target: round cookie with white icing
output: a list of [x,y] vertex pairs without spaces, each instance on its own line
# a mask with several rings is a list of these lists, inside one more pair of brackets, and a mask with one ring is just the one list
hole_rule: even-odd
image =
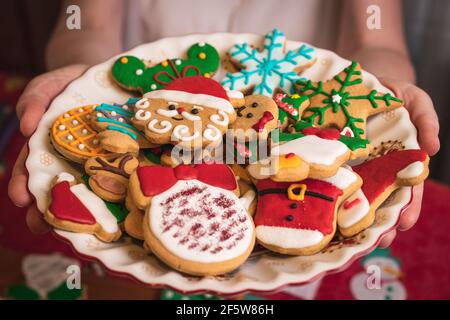
[[120,238],[121,232],[116,218],[108,208],[103,200],[94,193],[88,189],[86,185],[82,183],[78,183],[73,175],[63,172],[56,177],[50,192],[50,199],[48,208],[44,214],[45,220],[56,228],[68,231],[93,234],[102,241],[109,242],[114,241]]
[[204,77],[194,76],[192,77],[176,79],[163,89],[146,93],[142,99],[136,103],[133,122],[135,126],[144,131],[148,140],[155,144],[171,144],[193,149],[210,145],[220,143],[225,132],[230,124],[236,120],[236,114],[232,102],[226,93],[233,93],[224,89],[216,81]]
[[258,202],[256,214],[254,219],[256,227],[256,236],[258,243],[272,251],[284,254],[295,255],[310,255],[318,252],[330,242],[336,232],[336,213],[340,203],[361,186],[362,182],[359,176],[349,169],[341,167],[334,176],[322,179],[308,179],[294,183],[286,182],[276,182],[270,179],[259,180],[256,185],[258,196]]
[[428,175],[428,166],[429,158],[426,152],[422,150],[396,150],[353,167],[354,172],[361,176],[363,183],[362,187],[349,197],[340,207],[338,211],[338,225],[340,233],[345,237],[350,237],[371,226],[375,219],[375,214],[380,205],[399,187],[416,185],[424,181]]
[[173,168],[157,166],[147,166],[138,168],[131,180],[130,190],[133,194],[139,192],[148,202],[143,223],[144,236],[146,242],[154,254],[167,264],[177,270],[194,275],[217,275],[232,271],[245,261],[253,248],[255,240],[255,234],[253,222],[246,208],[253,200],[247,196],[241,201],[238,195],[238,186],[233,171],[225,164],[200,164],[195,166],[183,165]]

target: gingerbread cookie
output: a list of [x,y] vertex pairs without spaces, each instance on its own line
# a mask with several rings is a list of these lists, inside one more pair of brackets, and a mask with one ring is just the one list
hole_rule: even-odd
[[251,176],[257,179],[264,179],[270,177],[273,181],[288,182],[298,181],[309,177],[318,179],[332,176],[336,173],[338,169],[362,149],[365,150],[368,141],[364,139],[344,135],[336,129],[321,129],[313,127],[306,127],[301,132],[292,134],[277,131],[272,134],[272,138],[277,145],[272,148],[271,153],[270,161],[266,161],[262,160],[249,165],[248,170]]
[[115,62],[112,68],[112,74],[115,81],[122,87],[128,90],[144,93],[162,89],[174,80],[178,78],[193,76],[203,76],[208,78],[212,77],[217,70],[220,64],[220,57],[216,49],[207,43],[201,42],[189,47],[187,54],[188,59],[168,59],[152,66],[138,58],[133,56],[122,56]]
[[275,102],[269,97],[261,95],[252,95],[244,97],[244,104],[235,108],[237,116],[236,121],[229,126],[230,129],[234,130],[237,137],[239,134],[236,130],[241,130],[243,137],[246,141],[260,138],[261,139],[267,139],[269,132],[278,127],[278,108]]
[[308,123],[321,127],[334,127],[349,132],[353,136],[360,138],[365,138],[366,134],[366,122],[368,117],[384,111],[391,110],[402,106],[403,102],[389,93],[381,93],[374,89],[368,88],[363,82],[362,71],[360,65],[354,61],[348,67],[331,79],[325,82],[299,81],[300,93],[309,98],[310,104],[303,113],[302,119]]
[[136,104],[136,111],[133,122],[139,129],[144,130],[147,138],[150,142],[157,144],[171,144],[193,149],[204,147],[221,142],[223,136],[229,125],[235,121],[236,115],[226,91],[216,81],[204,77],[193,76],[191,77],[178,79],[169,84],[165,89],[149,92]]
[[140,149],[151,148],[156,146],[150,143],[145,137],[144,133],[133,126],[130,119],[134,116],[134,105],[140,99],[132,98],[122,105],[118,104],[106,104],[104,103],[96,106],[91,121],[92,125],[99,133],[98,138],[101,146],[107,150],[116,153],[130,153],[137,154]]
[[347,197],[361,186],[362,181],[357,174],[350,170],[342,167],[337,172],[335,176],[324,179],[309,179],[293,183],[283,182],[276,182],[270,179],[259,180],[256,185],[258,193],[258,203],[255,217],[256,235],[258,243],[272,251],[284,254],[295,255],[310,255],[318,252],[330,242],[336,232],[336,213],[339,206]]
[[126,233],[132,237],[139,240],[144,240],[143,225],[144,211],[140,210],[133,202],[129,193],[125,201],[126,206],[129,211],[129,213],[125,220],[124,227]]
[[245,206],[249,202],[247,197],[242,203],[238,197],[238,186],[232,170],[224,164],[200,164],[192,166],[183,165],[173,168],[158,166],[149,166],[139,167],[132,176],[130,182],[130,192],[137,205],[146,208],[143,226],[145,239],[154,254],[167,264],[175,269],[194,275],[215,275],[229,272],[236,268],[246,260],[254,246],[254,226]]
[[44,215],[46,221],[50,224],[57,228],[68,231],[93,234],[101,240],[109,242],[119,239],[121,235],[121,231],[118,225],[116,217],[109,211],[102,199],[92,192],[82,183],[78,183],[73,175],[63,172],[56,177],[50,192],[50,199],[48,208]]
[[315,50],[304,43],[295,50],[285,51],[285,45],[286,39],[284,34],[275,28],[273,31],[265,35],[262,51],[258,51],[258,49],[247,43],[237,44],[229,51],[229,58],[242,70],[232,73],[228,73],[222,81],[222,85],[233,90],[238,90],[272,97],[278,89],[290,94],[295,93],[295,83],[301,79],[299,73],[313,64],[315,60],[312,55]]
[[416,185],[424,181],[428,175],[429,170],[428,168],[429,158],[426,152],[421,150],[402,150],[400,151],[393,151],[387,154],[373,159],[353,167],[354,172],[361,176],[363,183],[362,187],[347,199],[340,207],[338,213],[338,225],[340,233],[345,237],[350,237],[371,226],[375,219],[375,212],[379,207],[389,196],[393,192],[397,189],[403,186],[411,186]]
[[100,197],[105,200],[112,202],[121,202],[126,197],[128,186],[128,180],[132,172],[134,172],[139,164],[138,160],[130,154],[126,154],[113,160],[109,160],[101,157],[94,157],[87,160],[85,164],[85,171],[90,176],[88,182],[91,189]]
[[91,125],[91,120],[93,116],[93,105],[74,108],[66,112],[56,119],[53,124],[50,131],[50,137],[52,144],[57,151],[66,158],[77,163],[83,163],[89,158],[97,156],[108,158],[115,155],[101,147],[97,133]]

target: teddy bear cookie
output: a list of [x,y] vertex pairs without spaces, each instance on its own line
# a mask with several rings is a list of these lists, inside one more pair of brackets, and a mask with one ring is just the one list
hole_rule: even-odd
[[286,37],[281,31],[275,29],[264,36],[264,44],[262,50],[260,51],[249,43],[235,44],[229,52],[229,56],[232,63],[238,67],[239,71],[232,73],[227,73],[221,83],[225,87],[235,90],[272,97],[279,90],[290,94],[295,93],[295,85],[298,80],[302,79],[299,75],[305,68],[309,67],[315,62],[315,58],[313,57],[314,49],[304,44],[294,50],[286,51]]
[[150,143],[146,138],[143,132],[134,127],[131,122],[131,119],[134,115],[134,105],[140,99],[131,98],[124,104],[107,104],[105,103],[95,106],[95,111],[91,118],[92,125],[99,133],[97,137],[101,146],[107,150],[116,153],[130,153],[137,154],[140,149],[151,148],[156,146]]
[[291,134],[277,131],[272,133],[272,140],[274,140],[276,145],[271,149],[271,154],[270,158],[253,163],[248,166],[248,170],[251,176],[256,179],[262,179],[270,177],[273,181],[289,182],[302,180],[309,177],[318,179],[333,176],[341,166],[349,160],[362,149],[366,148],[368,141],[364,139],[344,135],[339,130],[332,128],[326,129],[322,129],[314,127],[306,127],[301,132]]
[[114,154],[104,149],[101,145],[97,133],[91,125],[91,120],[93,116],[94,106],[89,105],[72,109],[64,113],[56,119],[52,125],[50,132],[50,139],[52,144],[57,151],[66,158],[77,163],[83,163],[89,158],[97,156],[106,157],[114,156]]
[[310,255],[318,252],[330,242],[336,232],[336,216],[339,205],[362,185],[362,180],[357,174],[342,166],[333,177],[321,179],[308,179],[296,182],[277,182],[270,179],[258,180],[256,185],[258,196],[257,210],[254,219],[256,230],[256,236],[258,243],[272,251],[284,254],[295,255]]
[[245,261],[253,249],[255,238],[254,224],[244,205],[250,203],[246,198],[242,203],[238,197],[239,192],[237,182],[232,170],[226,164],[201,164],[197,165],[181,165],[174,168],[158,166],[147,166],[139,167],[130,179],[130,191],[134,201],[139,207],[145,207],[145,215],[143,223],[145,241],[151,249],[154,254],[167,264],[177,270],[194,275],[216,275],[232,271]]
[[[357,138],[365,138],[366,134],[366,126],[367,118],[372,115],[401,107],[404,103],[400,99],[395,97],[390,93],[381,93],[376,90],[366,87],[363,81],[361,66],[356,62],[352,61],[351,65],[347,67],[341,72],[328,81],[315,83],[309,80],[298,81],[300,94],[309,98],[310,104],[303,113],[302,119],[311,125],[322,127],[336,127],[341,130],[345,130]],[[296,129],[295,124],[292,128]]]
[[108,242],[114,241],[120,238],[121,232],[116,218],[110,211],[103,200],[94,193],[88,189],[86,185],[82,183],[78,183],[73,175],[63,172],[58,175],[54,180],[53,186],[51,187],[49,205],[44,215],[45,220],[50,224],[59,229],[74,232],[94,234],[98,238],[103,241]]
[[179,78],[193,76],[202,76],[210,78],[215,74],[220,64],[220,57],[216,49],[207,43],[201,42],[190,47],[187,52],[187,59],[182,59],[178,58],[165,60],[155,65],[151,65],[134,56],[121,56],[114,64],[112,68],[112,75],[116,83],[128,90],[137,91],[143,94],[151,91],[163,89],[167,85],[174,80]]
[[378,208],[389,196],[395,190],[403,186],[411,186],[416,185],[424,181],[428,175],[429,170],[428,168],[429,158],[426,152],[422,150],[398,150],[362,163],[352,168],[363,180],[363,185],[342,204],[339,209],[337,221],[340,233],[345,237],[350,237],[371,226],[375,219],[375,213]]
[[94,157],[87,160],[85,164],[85,170],[89,177],[88,182],[90,187],[98,196],[107,201],[114,202],[120,202],[125,199],[128,187],[128,180],[131,173],[135,171],[139,163],[138,159],[130,154],[126,154],[111,160],[100,157]]
[[229,125],[235,121],[236,114],[227,92],[214,80],[198,76],[176,79],[163,89],[146,93],[143,98],[135,104],[136,111],[133,122],[136,127],[144,131],[147,138],[152,144],[172,144],[187,148],[202,148],[212,144],[221,143],[223,136]]

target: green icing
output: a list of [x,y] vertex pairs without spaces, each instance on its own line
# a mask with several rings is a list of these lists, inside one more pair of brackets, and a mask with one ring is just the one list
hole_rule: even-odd
[[168,289],[164,289],[163,291],[162,289],[161,299],[164,300],[219,300],[221,299],[217,296],[205,294],[189,295],[184,295],[175,291]]
[[144,155],[147,159],[153,163],[158,164],[160,164],[161,160],[160,161],[161,155],[161,154],[154,153],[152,150],[153,149],[144,149],[143,151]]
[[[352,102],[356,100],[368,100],[371,104],[372,108],[377,109],[379,106],[379,101],[383,101],[387,107],[391,105],[392,101],[401,102],[401,100],[388,93],[380,95],[377,90],[372,90],[368,95],[357,95],[353,96],[347,88],[358,85],[363,82],[361,71],[357,70],[358,62],[352,61],[351,65],[344,69],[345,78],[341,79],[340,75],[335,75],[334,80],[338,82],[338,88],[334,88],[329,91],[324,90],[322,80],[315,84],[309,80],[302,80],[298,81],[300,88],[300,93],[306,95],[309,99],[319,94],[324,97],[320,105],[312,105],[308,107],[306,111],[308,115],[302,118],[310,124],[316,124],[323,125],[325,121],[325,112],[330,108],[334,114],[340,112],[346,119],[346,123],[343,127],[349,127],[358,139],[364,134],[364,129],[358,127],[357,123],[364,123],[365,119],[356,117],[351,114],[348,109]],[[339,99],[334,99],[335,96]]]
[[[118,223],[122,223],[125,219],[127,216],[129,212],[126,207],[123,203],[116,203],[107,201],[102,199],[105,204],[110,212],[116,217]],[[88,181],[90,177],[86,174],[82,175],[82,179],[85,184],[88,188],[90,190],[92,190],[89,185]]]
[[122,86],[134,91],[139,91],[143,93],[164,88],[168,83],[172,82],[176,78],[200,75],[210,77],[216,72],[220,64],[220,57],[216,49],[207,43],[197,43],[189,48],[187,54],[187,59],[180,59],[178,58],[165,60],[154,66],[149,67],[140,59],[134,56],[123,56],[116,60],[112,68],[112,74],[114,79]]
[[286,103],[290,106],[294,108],[297,112],[295,115],[288,112],[279,106],[279,117],[280,123],[284,124],[287,119],[288,118],[292,119],[296,121],[299,121],[300,117],[300,112],[299,112],[301,105],[309,98],[306,96],[302,96],[298,94],[294,94],[292,95],[286,95],[281,101],[284,103]]
[[67,286],[66,282],[63,282],[60,286],[55,289],[47,294],[47,298],[50,300],[75,300],[81,297],[82,293],[82,289],[69,289]]
[[11,299],[20,300],[39,300],[40,298],[38,293],[34,290],[24,284],[18,284],[10,287],[6,289],[6,297]]

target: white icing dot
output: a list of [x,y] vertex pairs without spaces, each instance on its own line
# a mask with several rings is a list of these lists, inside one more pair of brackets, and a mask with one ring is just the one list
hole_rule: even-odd
[[72,122],[73,125],[75,126],[79,124],[79,122],[78,121],[74,119]]
[[85,148],[85,145],[81,143],[78,145],[78,147],[81,151],[82,150]]
[[97,145],[99,143],[98,139],[94,139],[93,142],[94,145]]
[[103,114],[99,112],[98,114],[97,112],[97,117],[100,117],[98,118],[103,117]]
[[68,140],[71,141],[75,138],[73,136],[69,134],[67,137]]
[[114,111],[112,111],[111,114],[112,116],[116,116],[118,114]]
[[180,59],[177,59],[175,62],[176,65],[180,65],[182,63]]
[[157,88],[156,84],[153,84],[149,87],[153,90],[155,90]]
[[80,113],[84,112],[84,109],[83,108],[79,108],[78,111]]
[[128,105],[124,105],[123,104],[122,109],[127,110],[129,109]]
[[64,125],[59,125],[58,129],[61,131],[65,130],[66,128],[66,126]]
[[88,132],[88,130],[87,129],[83,129],[82,132],[82,134],[86,135]]
[[342,99],[342,97],[338,94],[336,94],[332,96],[332,102],[334,103],[338,103],[339,105]]
[[205,42],[200,42],[198,43],[199,47],[204,47],[205,46]]
[[143,74],[143,70],[141,69],[137,69],[136,71],[136,75],[140,76],[141,75]]
[[64,118],[69,118],[70,116],[70,114],[66,113],[65,115],[64,113]]
[[124,122],[124,119],[123,118],[119,118],[118,121],[120,122]]

